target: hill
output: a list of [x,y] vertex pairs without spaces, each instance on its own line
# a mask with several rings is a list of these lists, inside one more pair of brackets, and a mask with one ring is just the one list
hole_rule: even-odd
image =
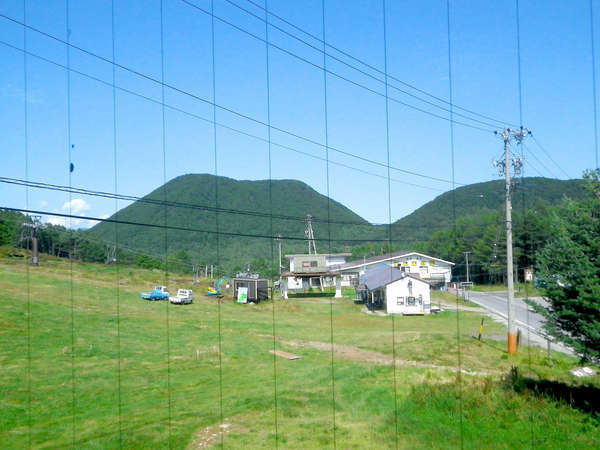
[[[270,222],[269,180],[252,181],[238,180],[205,174],[188,174],[176,178],[111,217],[131,224],[118,224],[118,238],[121,245],[146,252],[157,257],[163,256],[166,248],[169,255],[184,250],[191,256],[192,261],[204,264],[220,263],[230,269],[261,258],[270,260],[273,241],[267,237],[281,235],[285,238],[284,253],[305,252],[307,247],[304,239],[305,217],[311,213],[319,252],[348,251],[366,241],[384,240],[388,235],[386,226],[373,225],[343,205],[320,194],[304,183],[296,180],[271,180],[273,218]],[[457,219],[481,216],[502,211],[504,203],[504,181],[496,180],[461,187],[443,194],[393,224],[393,247],[411,248],[420,242],[429,241],[433,233],[453,226],[455,208]],[[528,209],[556,204],[565,196],[580,198],[583,192],[582,180],[558,180],[542,178],[525,178],[517,188],[514,198],[514,209],[520,211],[524,200]],[[115,226],[111,223],[100,223],[88,231],[89,235],[110,242],[114,240]],[[384,245],[380,242],[369,247],[369,251],[381,252]],[[170,229],[160,228],[166,223]],[[332,224],[327,224],[328,213]],[[331,247],[328,242],[330,236],[332,240]],[[162,202],[166,198],[167,206]]]
[[[460,187],[442,194],[424,205],[409,215],[395,222],[393,226],[393,240],[408,245],[413,241],[427,241],[435,231],[439,231],[453,226],[455,216],[457,220],[469,217],[486,215],[500,211],[504,211],[505,189],[503,180],[494,180]],[[574,199],[580,199],[584,194],[583,179],[563,180],[551,179],[539,177],[523,178],[522,185],[518,180],[513,195],[513,211],[522,212],[524,203],[526,210],[547,206],[557,205],[565,196]]]
[[[247,263],[258,258],[271,258],[272,240],[267,237],[281,235],[286,239],[284,252],[305,252],[307,247],[304,238],[305,220],[307,213],[312,215],[318,250],[323,252],[330,251],[327,239],[331,233],[331,239],[355,239],[367,232],[372,240],[381,232],[367,221],[341,204],[320,194],[306,184],[295,180],[271,180],[273,215],[272,224],[270,217],[269,180],[251,181],[237,180],[205,174],[189,174],[175,178],[138,201],[116,213],[112,218],[123,221],[152,225],[148,226],[118,224],[118,239],[122,245],[147,252],[156,256],[164,255],[165,241],[169,254],[184,250],[196,261],[205,264],[218,263],[233,266],[243,266]],[[115,227],[113,223],[100,223],[88,231],[90,235],[109,242],[114,241]],[[332,250],[344,249],[344,243],[339,242]],[[174,229],[165,230],[160,228],[165,223]],[[332,222],[330,228],[327,223],[328,209]],[[166,198],[168,206],[161,202]]]

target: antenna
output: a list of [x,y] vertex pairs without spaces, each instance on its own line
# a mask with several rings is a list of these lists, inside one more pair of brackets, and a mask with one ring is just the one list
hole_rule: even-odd
[[308,254],[317,254],[317,251],[315,241],[314,232],[312,226],[312,215],[307,214],[305,222],[306,224],[305,235],[308,241]]

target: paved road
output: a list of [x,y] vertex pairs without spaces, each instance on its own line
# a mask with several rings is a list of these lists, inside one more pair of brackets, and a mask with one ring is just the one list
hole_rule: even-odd
[[[542,326],[545,318],[534,312],[532,308],[524,302],[522,298],[515,298],[514,304],[515,308],[515,321],[516,327],[521,329],[525,340],[529,337],[531,343],[545,347],[549,344]],[[506,323],[508,311],[507,306],[507,291],[488,292],[488,293],[468,291],[469,300],[485,308],[490,313]],[[550,347],[554,350],[569,354],[573,354],[572,350],[560,344],[552,343]],[[543,304],[545,300],[540,297],[530,297],[530,299]]]

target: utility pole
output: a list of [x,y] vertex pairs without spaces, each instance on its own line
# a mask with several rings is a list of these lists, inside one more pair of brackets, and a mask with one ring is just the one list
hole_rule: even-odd
[[466,262],[466,280],[468,284],[470,282],[469,273],[469,260],[468,255],[472,252],[468,251],[464,251],[466,252],[462,252],[465,254]]
[[32,257],[30,263],[35,266],[39,266],[38,238],[38,232],[40,225],[41,216],[31,216],[32,221],[23,223],[22,225],[32,230],[31,236],[32,244]]
[[511,159],[510,152],[510,142],[514,139],[519,145],[530,132],[526,129],[522,127],[518,130],[512,130],[506,127],[501,133],[495,132],[496,135],[500,135],[504,143],[504,160],[500,160],[494,161],[494,166],[499,168],[500,174],[505,176],[506,227],[507,280],[508,296],[507,294],[508,324],[508,353],[512,355],[517,353],[517,335],[514,321],[515,317],[514,296],[512,226],[511,178],[511,164],[514,168],[515,175],[520,173],[522,165],[522,159],[519,157]]
[[314,233],[312,226],[312,216],[309,214],[307,214],[305,222],[306,222],[305,236],[307,237],[308,243],[308,254],[317,254]]
[[279,262],[279,274],[281,277],[282,269],[282,236],[279,234],[275,240],[278,242],[278,246]]

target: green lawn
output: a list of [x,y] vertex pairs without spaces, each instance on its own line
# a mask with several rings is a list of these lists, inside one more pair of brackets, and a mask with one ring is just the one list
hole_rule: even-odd
[[[348,298],[331,303],[329,298],[281,300],[254,305],[239,305],[224,297],[221,302],[202,295],[207,283],[195,288],[196,302],[184,307],[140,300],[139,292],[165,280],[163,272],[121,267],[117,303],[117,268],[100,265],[73,263],[45,258],[39,268],[27,268],[22,258],[0,258],[0,441],[5,448],[123,447],[134,448],[203,448],[222,444],[229,448],[272,448],[276,445],[292,448],[333,447],[350,448],[420,448],[492,448],[597,448],[600,444],[600,422],[595,416],[542,396],[507,388],[501,378],[516,364],[527,377],[550,379],[573,385],[579,383],[566,372],[577,362],[555,353],[551,362],[540,348],[523,349],[511,359],[504,352],[505,343],[491,339],[506,334],[501,324],[487,324],[483,345],[471,337],[477,333],[481,315],[472,312],[448,313],[424,317],[384,317],[366,314]],[[272,347],[302,356],[296,361],[272,357]],[[170,290],[189,286],[190,279],[169,279]],[[458,355],[463,373],[457,382]],[[224,433],[218,433],[222,415]],[[332,363],[331,338],[335,343]]]

